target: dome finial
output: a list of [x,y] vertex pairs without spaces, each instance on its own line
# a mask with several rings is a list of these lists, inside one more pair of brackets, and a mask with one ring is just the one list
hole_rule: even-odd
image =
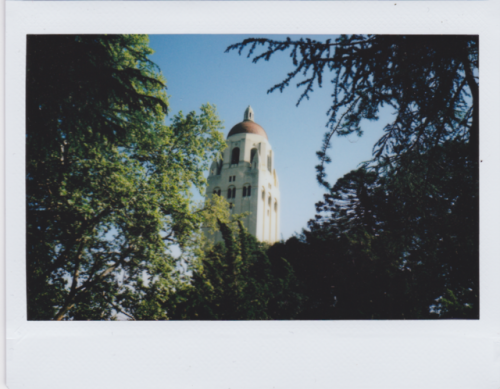
[[252,107],[249,105],[245,111],[244,114],[244,121],[250,121],[254,122],[254,113]]

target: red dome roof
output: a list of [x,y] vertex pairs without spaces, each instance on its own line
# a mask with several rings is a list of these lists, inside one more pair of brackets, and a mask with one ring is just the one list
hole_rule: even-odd
[[263,136],[267,139],[268,139],[267,135],[265,131],[261,126],[256,123],[252,121],[248,120],[249,121],[244,121],[237,124],[231,129],[227,137],[229,138],[230,136],[244,133],[255,134]]

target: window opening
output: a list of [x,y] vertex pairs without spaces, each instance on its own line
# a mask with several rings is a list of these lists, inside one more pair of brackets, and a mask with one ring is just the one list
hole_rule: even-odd
[[236,147],[232,150],[232,154],[231,163],[232,165],[236,164],[236,166],[239,162],[240,150],[238,147]]
[[257,152],[257,150],[258,149],[255,148],[251,149],[251,151],[250,162],[252,163]]

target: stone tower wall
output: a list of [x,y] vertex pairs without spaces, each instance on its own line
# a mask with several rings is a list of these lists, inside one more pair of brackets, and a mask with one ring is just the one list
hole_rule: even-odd
[[[248,231],[261,241],[273,243],[279,240],[280,193],[276,173],[274,167],[274,154],[271,146],[267,139],[263,136],[255,134],[244,133],[230,136],[227,140],[228,147],[223,153],[222,169],[220,169],[220,174],[217,174],[216,164],[212,165],[208,179],[207,196],[212,196],[214,191],[221,190],[221,195],[233,204],[232,213],[238,214],[246,212],[251,212],[244,220],[244,224]],[[240,148],[239,160],[237,164],[230,163],[234,147]],[[221,233],[219,232],[209,235],[215,242],[222,241]],[[243,188],[251,186],[251,195],[243,198]],[[235,197],[228,198],[228,188],[235,188]],[[254,147],[259,151],[251,164],[251,154]],[[268,158],[269,154],[270,158],[271,170],[269,170]]]

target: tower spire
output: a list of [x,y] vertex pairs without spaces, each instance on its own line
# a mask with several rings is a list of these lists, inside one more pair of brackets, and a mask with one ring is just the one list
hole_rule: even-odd
[[249,105],[245,111],[244,114],[244,121],[250,121],[254,122],[254,112],[251,106]]

